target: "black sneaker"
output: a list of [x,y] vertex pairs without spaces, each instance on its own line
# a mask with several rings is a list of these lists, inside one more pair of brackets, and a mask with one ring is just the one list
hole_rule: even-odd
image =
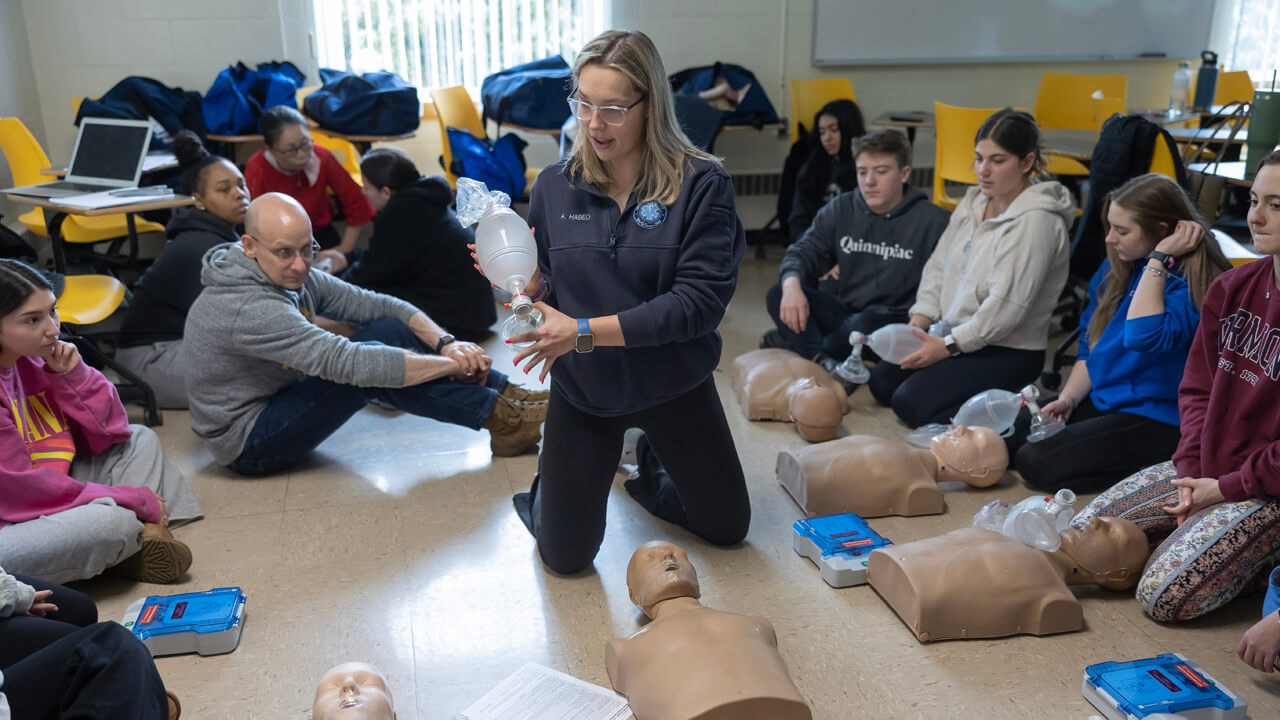
[[779,330],[775,328],[767,331],[762,335],[759,344],[759,349],[789,349],[789,346]]

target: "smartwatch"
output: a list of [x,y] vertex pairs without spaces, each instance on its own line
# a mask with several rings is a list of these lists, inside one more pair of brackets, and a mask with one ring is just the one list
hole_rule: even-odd
[[1167,253],[1153,249],[1146,258],[1155,260],[1165,267],[1166,270],[1172,270],[1176,261],[1175,257]]
[[585,318],[577,318],[578,330],[578,334],[576,338],[574,350],[579,353],[586,353],[591,352],[594,348],[594,336],[591,331],[589,324],[589,320]]
[[455,338],[452,334],[446,333],[440,336],[435,349],[438,354],[442,354],[444,348],[451,343],[455,342]]
[[944,337],[944,345],[947,351],[949,357],[957,357],[962,354],[962,352],[957,345],[952,335],[949,334]]

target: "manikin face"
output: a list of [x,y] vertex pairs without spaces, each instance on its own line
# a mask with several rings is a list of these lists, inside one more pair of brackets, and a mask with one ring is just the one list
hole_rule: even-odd
[[642,96],[642,92],[635,89],[623,74],[617,70],[598,64],[589,64],[580,70],[576,98],[597,107],[611,106],[630,109],[625,112],[622,124],[617,126],[606,123],[599,112],[593,112],[589,119],[579,121],[590,146],[602,162],[607,164],[613,161],[643,153],[648,101],[639,102],[632,107]]
[[233,225],[243,223],[248,208],[250,199],[244,178],[238,169],[227,160],[211,163],[204,171],[200,189],[194,195],[196,206]]
[[931,449],[944,469],[976,479],[988,478],[993,474],[1002,474],[1008,465],[1008,451],[1001,437],[993,429],[982,427],[957,426],[931,439]]
[[249,257],[254,259],[272,282],[288,289],[297,290],[301,288],[311,267],[317,247],[312,236],[310,221],[304,210],[293,200],[277,193],[269,193],[255,200],[250,211],[253,220],[246,223],[246,234],[242,236],[242,246]]
[[396,716],[391,695],[385,678],[377,668],[366,663],[349,662],[335,666],[326,672],[318,684],[312,710],[312,720],[395,720]]
[[1106,244],[1114,249],[1121,260],[1128,262],[1133,262],[1146,257],[1154,248],[1160,238],[1149,238],[1138,224],[1132,212],[1113,202],[1109,207],[1107,219],[1110,229],[1105,238]]
[[837,118],[832,115],[823,114],[819,117],[817,129],[819,141],[824,151],[831,157],[838,157],[842,139]]
[[911,172],[910,166],[902,167],[896,155],[881,153],[871,153],[863,152],[855,160],[855,164],[859,189],[869,208],[878,215],[890,211],[899,204],[903,197],[903,186]]
[[651,541],[639,547],[633,555],[628,565],[627,582],[632,602],[651,618],[653,606],[662,601],[682,597],[699,598],[700,592],[696,572],[682,548],[665,541]]
[[23,304],[0,320],[0,363],[5,367],[11,367],[18,357],[48,357],[52,351],[59,332],[59,320],[55,307],[56,299],[53,293],[43,288],[37,288]]
[[1074,526],[1061,533],[1062,551],[1074,561],[1086,575],[1094,577],[1100,586],[1114,590],[1123,590],[1134,586],[1140,576],[1150,552],[1149,543],[1145,535],[1137,525],[1127,520],[1111,517],[1102,518],[1094,517],[1079,526]]
[[982,194],[989,198],[1005,197],[1018,191],[1026,182],[1026,175],[1034,163],[1034,154],[1029,154],[1024,158],[1020,158],[1015,154],[1003,148],[990,139],[982,139],[975,145],[975,168]]
[[1257,174],[1250,190],[1250,208],[1247,215],[1247,219],[1252,235],[1256,251],[1261,254],[1280,255],[1280,166],[1270,165],[1262,168]]

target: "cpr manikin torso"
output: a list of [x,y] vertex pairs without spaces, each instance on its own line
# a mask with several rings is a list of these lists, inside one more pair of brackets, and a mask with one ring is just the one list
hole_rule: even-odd
[[928,539],[872,551],[868,566],[868,581],[921,641],[967,638],[989,638],[1020,634],[1044,635],[1078,630],[1083,626],[1080,604],[1067,585],[1096,584],[1111,590],[1129,589],[1137,583],[1149,553],[1148,540],[1133,522],[1117,518],[1092,518],[1084,526],[1063,531],[1061,549],[1052,553],[1032,548],[1015,539],[989,530],[968,527]]
[[959,481],[975,487],[985,487],[995,484],[1003,476],[1008,464],[1007,448],[999,435],[988,428],[960,426],[934,438],[928,450],[913,447],[903,442],[863,435],[856,435],[779,453],[776,468],[778,480],[810,517],[850,512],[866,517],[893,515],[910,516],[944,512],[943,494],[936,484],[940,481]]
[[637,720],[811,720],[811,713],[798,692],[779,653],[774,628],[766,619],[704,608],[698,601],[700,592],[695,571],[682,549],[669,543],[654,541],[641,546],[632,556],[627,575],[631,598],[653,621],[628,638],[614,638],[606,646],[606,667],[614,688],[627,697]]
[[385,677],[378,668],[362,662],[348,662],[331,667],[318,682],[310,720],[396,720],[393,701]]
[[847,397],[842,386],[820,366],[787,350],[777,349],[763,349],[746,353],[733,360],[731,383],[740,406],[749,420],[773,420],[794,422],[799,433],[809,442],[821,442],[835,437],[847,408]]

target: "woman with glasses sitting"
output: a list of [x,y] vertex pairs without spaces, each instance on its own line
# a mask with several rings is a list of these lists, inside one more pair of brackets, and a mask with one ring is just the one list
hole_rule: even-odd
[[627,428],[638,427],[647,434],[637,447],[640,475],[627,483],[627,491],[652,514],[685,527],[715,545],[739,543],[747,532],[751,512],[743,472],[712,375],[720,359],[722,341],[717,329],[735,289],[746,236],[735,211],[732,183],[717,159],[693,147],[678,124],[666,72],[651,39],[639,32],[608,31],[589,42],[578,55],[573,69],[570,107],[582,126],[569,158],[542,170],[532,189],[529,218],[539,249],[539,268],[528,288],[546,322],[538,331],[510,339],[533,343],[516,355],[516,363],[552,378],[539,470],[531,490],[514,497],[517,512],[535,537],[544,563],[554,571],[570,574],[590,566],[603,539],[607,501]]
[[[303,206],[311,220],[314,236],[323,249],[334,248],[343,253],[353,250],[362,226],[372,220],[374,212],[359,186],[328,150],[314,144],[305,117],[292,107],[282,105],[266,110],[260,122],[266,148],[255,153],[248,161],[244,174],[251,197],[258,197],[270,192],[279,192],[291,196]],[[331,189],[341,206],[345,228],[341,235],[332,227],[335,216],[333,202],[328,193]]]

